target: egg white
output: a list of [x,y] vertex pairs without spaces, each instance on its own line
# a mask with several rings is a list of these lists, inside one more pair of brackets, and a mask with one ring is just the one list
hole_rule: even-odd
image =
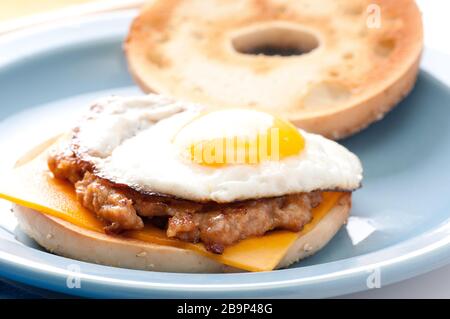
[[333,190],[352,191],[360,186],[363,172],[359,159],[347,149],[333,141],[299,130],[306,142],[304,150],[298,155],[291,156],[278,161],[267,161],[257,164],[237,164],[214,167],[204,166],[193,163],[180,156],[180,147],[174,140],[180,130],[199,115],[201,107],[193,105],[176,103],[168,99],[153,95],[138,98],[140,102],[138,109],[132,98],[111,98],[98,102],[106,109],[116,109],[121,111],[111,111],[90,116],[84,123],[80,123],[77,143],[94,164],[98,175],[109,180],[143,191],[163,193],[185,199],[197,201],[213,201],[222,203],[248,199],[278,196],[294,193],[307,192],[318,190]]

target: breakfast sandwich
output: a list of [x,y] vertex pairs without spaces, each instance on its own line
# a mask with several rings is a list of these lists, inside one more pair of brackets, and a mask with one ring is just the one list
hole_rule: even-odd
[[120,267],[161,271],[188,272],[265,271],[286,267],[318,251],[331,239],[346,221],[350,211],[352,192],[361,186],[363,168],[358,158],[342,146],[323,137],[300,130],[284,119],[262,111],[229,108],[210,111],[199,105],[175,101],[164,96],[152,94],[138,97],[109,97],[96,101],[85,115],[71,131],[44,143],[24,156],[5,179],[9,185],[0,185],[0,196],[15,203],[14,211],[23,230],[49,251],[79,260]]

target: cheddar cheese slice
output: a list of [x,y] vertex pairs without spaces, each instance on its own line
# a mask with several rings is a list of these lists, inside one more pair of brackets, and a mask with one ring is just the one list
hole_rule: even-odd
[[[54,178],[47,166],[46,161],[49,147],[58,140],[56,138],[42,144],[31,151],[16,163],[15,168],[0,178],[0,197],[15,203],[64,220],[82,228],[97,232],[103,232],[104,224],[91,212],[83,207],[77,200],[73,186],[67,182]],[[191,250],[229,266],[249,271],[266,271],[273,270],[284,256],[291,245],[301,236],[308,232],[325,216],[341,197],[343,193],[335,192],[327,192],[321,205],[313,210],[313,221],[305,226],[301,232],[273,231],[263,236],[246,239],[232,246],[226,248],[223,254],[219,255],[211,253],[205,249],[204,245],[200,243],[194,244],[166,237],[165,231],[148,224],[142,230],[125,232],[122,236],[160,245],[166,245]]]

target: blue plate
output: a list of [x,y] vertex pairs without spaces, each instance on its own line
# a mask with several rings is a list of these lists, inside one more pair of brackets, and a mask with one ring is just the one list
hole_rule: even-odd
[[[287,269],[261,273],[221,274],[181,274],[148,272],[115,268],[80,262],[50,254],[44,251],[17,229],[15,220],[8,210],[9,204],[2,202],[0,220],[0,276],[34,286],[75,295],[94,297],[206,298],[215,297],[329,297],[378,287],[409,278],[446,264],[450,262],[450,171],[448,167],[450,160],[450,90],[438,77],[444,77],[448,72],[447,56],[427,51],[415,91],[383,120],[343,143],[361,158],[365,168],[364,187],[355,193],[351,220],[348,227],[342,229],[329,245],[316,255]],[[107,94],[135,94],[139,92],[128,74],[121,46],[134,12],[129,11],[86,18],[75,23],[34,29],[0,39],[0,119],[0,142],[2,149],[1,168],[5,168],[26,148],[55,133],[67,128],[92,98]]]

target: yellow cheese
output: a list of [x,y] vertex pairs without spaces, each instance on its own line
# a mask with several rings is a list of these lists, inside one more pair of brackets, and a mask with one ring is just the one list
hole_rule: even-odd
[[[0,197],[18,204],[64,220],[83,228],[98,232],[103,232],[104,224],[96,218],[94,214],[80,205],[77,199],[72,185],[66,182],[53,177],[46,164],[47,150],[56,140],[56,138],[40,145],[18,161],[16,167],[0,179]],[[225,249],[224,253],[219,255],[208,252],[201,243],[194,244],[167,237],[164,231],[147,224],[143,230],[126,232],[123,236],[161,245],[166,245],[191,250],[227,265],[249,271],[268,271],[274,269],[297,238],[311,230],[329,211],[336,203],[343,193],[333,192],[327,192],[321,205],[313,210],[313,221],[304,227],[302,231],[296,233],[287,231],[273,231],[261,237],[249,238]]]

